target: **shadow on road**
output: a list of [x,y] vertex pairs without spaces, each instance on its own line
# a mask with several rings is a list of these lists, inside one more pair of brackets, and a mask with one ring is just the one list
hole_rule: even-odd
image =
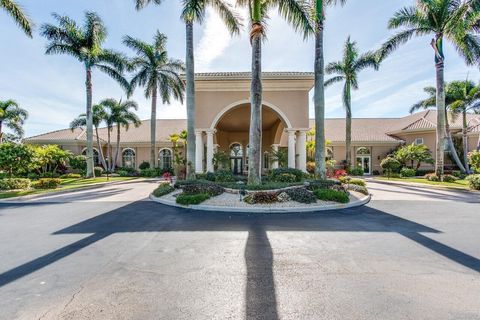
[[[238,214],[194,211],[170,207],[151,202],[139,201],[83,221],[58,231],[53,234],[89,234],[85,238],[21,265],[0,274],[0,287],[19,279],[66,257],[82,249],[115,233],[199,231],[248,231],[248,238],[244,253],[247,270],[246,303],[246,317],[252,319],[261,314],[267,315],[265,319],[278,319],[273,268],[273,255],[271,246],[267,236],[267,231],[342,232],[392,232],[400,234],[430,250],[472,270],[480,273],[480,260],[467,254],[429,238],[421,233],[439,233],[439,231],[428,227],[370,207],[355,208],[329,212],[297,214]],[[35,206],[35,204],[24,204],[23,206]]]

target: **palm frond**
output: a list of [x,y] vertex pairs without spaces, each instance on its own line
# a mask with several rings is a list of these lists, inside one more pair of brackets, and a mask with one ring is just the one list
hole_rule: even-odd
[[343,76],[336,76],[334,77],[329,79],[324,82],[324,86],[327,87],[334,84],[335,83],[340,82],[345,80],[345,77]]
[[6,10],[6,11],[14,20],[17,25],[31,38],[33,37],[32,32],[34,25],[30,18],[25,13],[23,9],[16,1],[12,0],[0,0],[0,7]]
[[240,34],[240,27],[242,26],[241,17],[234,11],[232,6],[228,3],[222,0],[209,0],[210,5],[216,10],[227,27],[231,34]]

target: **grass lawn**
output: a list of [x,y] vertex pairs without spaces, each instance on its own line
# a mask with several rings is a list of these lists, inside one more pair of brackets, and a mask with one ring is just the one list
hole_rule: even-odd
[[375,179],[389,181],[387,180],[393,181],[406,182],[419,183],[423,184],[432,185],[448,188],[464,189],[469,190],[469,182],[466,180],[458,180],[455,182],[440,182],[430,181],[423,178],[390,178],[390,179],[386,177],[375,177]]
[[[4,199],[21,196],[30,195],[41,194],[63,190],[77,189],[80,188],[100,183],[108,182],[107,177],[96,177],[98,178],[82,179],[62,179],[62,183],[58,188],[54,189],[32,189],[26,190],[4,191],[0,191],[0,199]],[[109,182],[126,181],[136,179],[135,177],[110,177]]]

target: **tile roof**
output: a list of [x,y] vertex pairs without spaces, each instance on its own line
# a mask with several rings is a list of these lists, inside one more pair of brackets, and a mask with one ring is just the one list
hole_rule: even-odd
[[[195,80],[208,80],[231,79],[251,79],[251,72],[209,72],[207,73],[195,73]],[[288,72],[262,72],[262,79],[266,80],[269,79],[314,79],[314,72]]]

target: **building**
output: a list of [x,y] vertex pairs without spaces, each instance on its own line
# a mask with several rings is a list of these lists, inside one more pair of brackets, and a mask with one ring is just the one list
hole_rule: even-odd
[[[248,159],[247,155],[250,115],[249,93],[250,87],[250,73],[245,72],[196,73],[196,172],[213,171],[213,158],[216,151],[223,151],[230,155],[231,168],[237,175],[248,171]],[[265,72],[263,76],[263,97],[262,122],[263,126],[262,147],[264,151],[262,170],[274,168],[279,165],[268,160],[272,150],[286,149],[288,153],[288,166],[306,171],[307,156],[306,145],[309,131],[314,127],[314,121],[309,118],[309,91],[313,88],[314,78],[313,73],[299,72]],[[427,110],[401,118],[384,118],[352,119],[352,153],[355,166],[363,168],[366,175],[381,170],[380,160],[400,145],[414,143],[427,145],[434,155],[435,149],[436,111]],[[142,161],[149,161],[150,120],[144,120],[139,128],[131,126],[128,131],[121,127],[120,155],[117,162],[118,166],[137,168]],[[85,154],[86,144],[86,135],[84,129],[64,129],[24,139],[29,144],[56,144],[77,154]],[[186,129],[187,123],[183,118],[173,120],[157,120],[157,144],[158,164],[161,168],[171,166],[173,156],[172,145],[168,136]],[[334,159],[339,166],[345,158],[345,119],[326,119],[326,137],[329,142],[328,157]],[[480,127],[480,115],[468,115],[468,124],[468,138],[469,150],[475,150],[479,139]],[[450,127],[453,135],[460,136],[462,125],[462,118],[450,119]],[[107,129],[101,128],[98,135],[101,147],[106,155]],[[96,163],[98,163],[98,146],[95,142]]]

